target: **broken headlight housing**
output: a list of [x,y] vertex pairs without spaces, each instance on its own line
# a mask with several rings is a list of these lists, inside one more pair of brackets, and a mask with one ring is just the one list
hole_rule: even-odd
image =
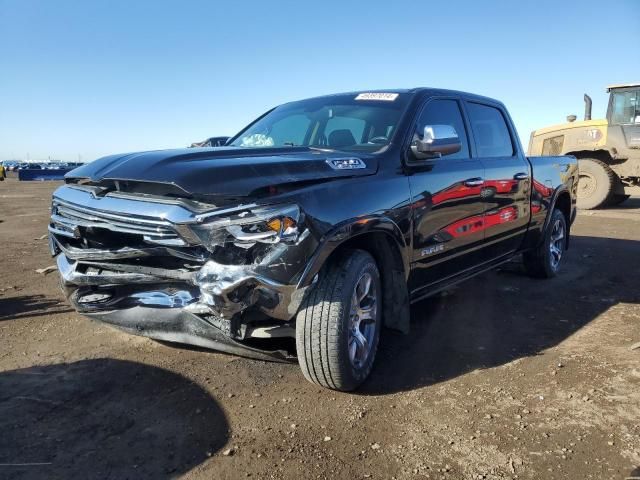
[[257,243],[272,244],[281,242],[294,243],[298,240],[299,232],[299,224],[302,220],[300,210],[297,205],[257,207],[241,211],[223,219],[217,219],[190,227],[207,249],[212,250],[216,247],[231,243],[242,248],[249,248]]

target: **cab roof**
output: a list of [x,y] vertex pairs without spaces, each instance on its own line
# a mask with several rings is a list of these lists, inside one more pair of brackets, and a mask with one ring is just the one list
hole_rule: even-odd
[[616,84],[615,84],[607,86],[606,88],[608,93],[609,92],[614,89],[627,88],[640,87],[640,82],[636,83]]
[[355,95],[366,93],[387,93],[410,94],[414,95],[419,94],[440,95],[444,96],[449,95],[453,95],[463,97],[469,99],[474,99],[499,104],[503,104],[499,100],[467,92],[454,90],[426,87],[417,87],[413,88],[381,89],[361,90],[322,95],[317,98],[324,97],[347,95]]

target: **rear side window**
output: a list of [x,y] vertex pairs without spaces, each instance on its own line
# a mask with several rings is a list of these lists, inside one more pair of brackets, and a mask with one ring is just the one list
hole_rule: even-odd
[[513,156],[514,149],[510,134],[504,117],[500,110],[496,108],[476,103],[468,103],[467,108],[471,125],[475,139],[479,157],[500,157]]

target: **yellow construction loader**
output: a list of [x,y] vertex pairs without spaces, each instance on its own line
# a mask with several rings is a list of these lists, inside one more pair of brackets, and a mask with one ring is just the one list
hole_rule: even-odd
[[606,89],[610,93],[606,119],[591,119],[592,100],[588,95],[584,94],[585,106],[584,120],[578,122],[575,115],[567,116],[567,123],[543,128],[532,132],[529,144],[528,155],[536,156],[575,155],[579,162],[578,208],[591,209],[620,204],[632,195],[640,195],[640,83],[612,85]]

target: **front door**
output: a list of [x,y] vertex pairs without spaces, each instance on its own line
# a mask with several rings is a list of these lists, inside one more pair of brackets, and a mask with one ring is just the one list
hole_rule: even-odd
[[482,163],[470,155],[468,127],[463,119],[460,101],[455,98],[433,98],[426,103],[415,125],[415,135],[422,135],[425,125],[449,125],[455,129],[462,144],[461,151],[424,162],[424,166],[412,168],[409,178],[412,200],[413,230],[413,244],[412,273],[409,286],[412,294],[419,294],[421,290],[438,281],[443,280],[478,264],[484,235],[482,227],[484,208],[482,194],[484,173]]

